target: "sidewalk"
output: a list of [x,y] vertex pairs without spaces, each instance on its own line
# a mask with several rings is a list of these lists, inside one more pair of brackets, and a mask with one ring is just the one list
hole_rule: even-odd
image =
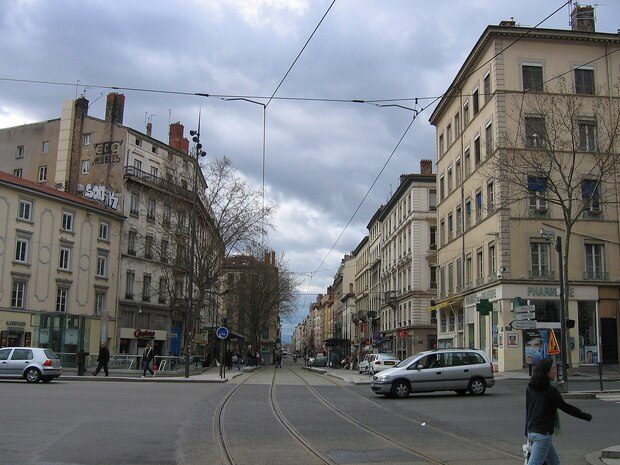
[[241,370],[234,369],[230,370],[226,370],[225,378],[220,378],[219,367],[212,367],[206,369],[200,373],[190,373],[189,379],[182,376],[172,376],[160,375],[158,372],[155,376],[149,375],[143,378],[140,373],[114,372],[110,371],[110,376],[106,377],[102,371],[97,377],[91,375],[90,371],[81,376],[74,374],[64,374],[57,380],[64,381],[106,382],[148,382],[171,383],[224,383],[242,374],[252,372],[258,369],[258,367],[245,367]]

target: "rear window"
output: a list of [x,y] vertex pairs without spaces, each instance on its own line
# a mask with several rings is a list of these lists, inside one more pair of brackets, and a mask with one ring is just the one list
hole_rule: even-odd
[[55,352],[49,349],[45,349],[44,352],[45,354],[48,359],[59,359],[59,358],[55,353]]
[[470,364],[485,364],[487,363],[483,357],[480,354],[476,353],[467,353],[467,363]]

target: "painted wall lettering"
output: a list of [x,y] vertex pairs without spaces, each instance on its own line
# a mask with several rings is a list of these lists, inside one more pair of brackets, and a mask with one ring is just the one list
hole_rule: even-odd
[[109,207],[115,210],[119,209],[118,208],[119,198],[118,194],[110,189],[103,185],[97,185],[87,184],[84,189],[84,197],[90,199],[100,202]]

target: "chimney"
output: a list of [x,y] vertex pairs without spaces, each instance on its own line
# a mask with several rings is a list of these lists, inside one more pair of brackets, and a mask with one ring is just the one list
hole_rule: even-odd
[[152,123],[150,122],[149,121],[146,125],[146,135],[150,137],[151,137],[152,133]]
[[594,7],[590,5],[581,6],[576,4],[571,14],[571,28],[573,31],[590,32],[595,32],[595,22]]
[[115,123],[122,124],[123,120],[125,97],[123,94],[113,93],[107,94],[107,99],[105,115],[105,121],[108,123]]
[[75,114],[76,118],[82,117],[87,115],[88,111],[89,101],[83,96],[82,96],[75,100]]
[[176,149],[185,153],[189,153],[189,143],[188,139],[184,137],[184,127],[179,121],[174,123],[170,124],[169,133],[169,144],[172,148]]
[[432,160],[428,159],[424,159],[420,161],[420,174],[425,175],[432,175],[433,173],[433,164]]
[[499,26],[502,27],[515,27],[516,25],[516,23],[513,17],[511,17],[510,20],[504,20],[500,21]]

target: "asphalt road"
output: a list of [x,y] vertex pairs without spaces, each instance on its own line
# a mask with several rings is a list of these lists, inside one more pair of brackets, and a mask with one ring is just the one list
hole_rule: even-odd
[[[243,375],[226,384],[147,383],[57,381],[47,384],[30,385],[17,381],[0,381],[0,464],[82,465],[179,464],[226,464],[224,450],[235,464],[307,464],[400,463],[419,464],[448,463],[452,465],[481,464],[523,464],[518,458],[523,435],[525,381],[501,381],[483,397],[459,397],[452,393],[418,394],[404,400],[389,399],[372,395],[369,386],[346,385],[320,375],[285,367],[280,370],[264,369],[250,375]],[[562,414],[562,432],[554,439],[564,465],[583,464],[585,454],[620,442],[617,432],[620,403],[591,399],[569,401],[594,416],[594,421],[587,423]]]

